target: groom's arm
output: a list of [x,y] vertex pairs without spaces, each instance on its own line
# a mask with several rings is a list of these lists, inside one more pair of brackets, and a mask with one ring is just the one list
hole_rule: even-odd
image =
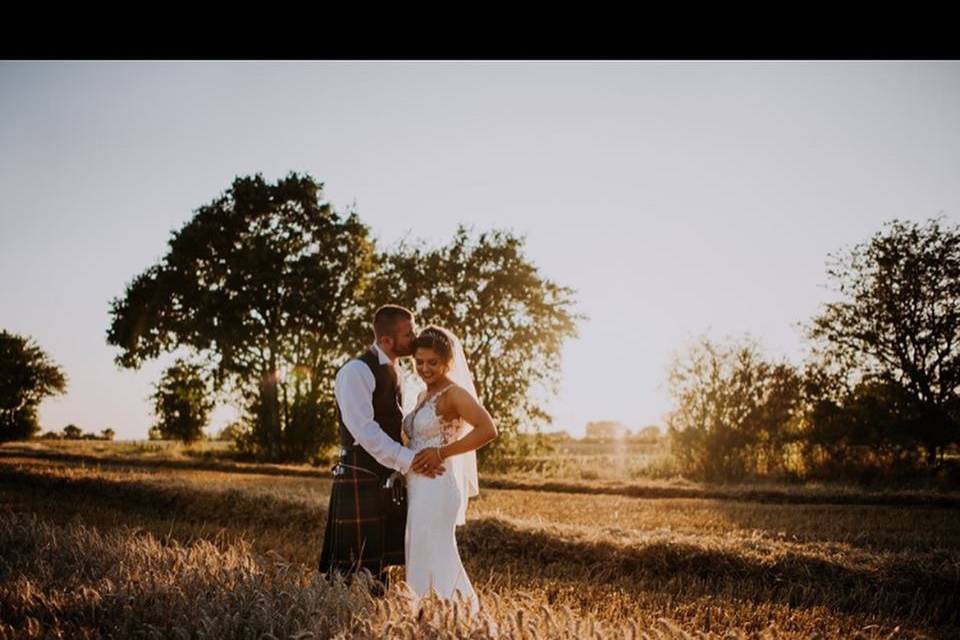
[[352,360],[341,368],[335,377],[335,397],[340,409],[344,424],[357,443],[373,456],[380,464],[404,474],[407,473],[415,456],[415,452],[392,439],[375,420],[372,398],[376,383],[373,374],[365,364],[358,360]]

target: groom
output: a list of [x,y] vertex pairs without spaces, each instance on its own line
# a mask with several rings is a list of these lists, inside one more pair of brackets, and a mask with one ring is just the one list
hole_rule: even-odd
[[442,474],[445,468],[425,451],[416,454],[401,444],[402,400],[396,363],[398,358],[412,354],[412,343],[416,336],[413,312],[400,306],[385,305],[376,310],[373,321],[375,341],[368,351],[342,366],[335,377],[335,393],[339,423],[340,447],[339,462],[334,468],[334,477],[319,567],[320,572],[352,574],[366,568],[376,580],[375,594],[382,594],[388,585],[387,566],[405,564],[406,491],[401,480],[388,482],[394,470],[404,474],[410,470],[432,477]]

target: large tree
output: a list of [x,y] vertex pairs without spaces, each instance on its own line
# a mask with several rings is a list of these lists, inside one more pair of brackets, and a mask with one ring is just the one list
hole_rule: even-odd
[[36,434],[40,429],[37,418],[38,407],[44,398],[65,393],[67,378],[57,364],[30,338],[0,330],[0,442],[28,438]]
[[[902,388],[910,400],[910,418],[896,421],[901,425],[912,425],[931,465],[936,461],[937,453],[960,438],[960,271],[960,228],[943,225],[939,217],[922,224],[893,220],[871,238],[845,251],[830,255],[828,273],[841,299],[828,303],[807,328],[816,356],[843,373],[850,388],[873,389],[871,397],[878,398],[877,389],[884,389],[883,397],[897,397],[896,387]],[[904,406],[907,400],[900,400],[890,406]],[[901,427],[898,440],[905,442]]]
[[[132,280],[123,296],[113,300],[107,342],[122,349],[115,359],[120,366],[136,368],[144,361],[181,348],[210,360],[216,392],[228,384],[242,395],[253,422],[252,440],[262,455],[274,459],[292,455],[303,457],[319,438],[334,439],[330,383],[334,366],[353,345],[348,332],[356,326],[356,300],[373,269],[374,251],[367,228],[352,211],[343,217],[322,197],[322,185],[310,176],[292,173],[273,184],[267,183],[261,175],[236,178],[226,193],[196,210],[194,216],[169,240],[167,255]],[[306,416],[314,431],[297,426]],[[327,425],[324,435],[319,433],[320,425]],[[311,441],[303,443],[305,430]]]
[[565,340],[576,335],[576,323],[585,317],[573,311],[573,290],[544,277],[524,253],[524,239],[507,231],[495,230],[475,235],[460,225],[450,243],[437,247],[405,242],[379,255],[379,270],[372,286],[365,291],[367,318],[377,305],[390,300],[415,311],[420,329],[428,323],[443,325],[459,335],[475,378],[479,396],[497,422],[501,435],[492,447],[481,449],[481,457],[518,450],[523,440],[517,437],[521,427],[537,427],[550,419],[537,392],[556,390],[561,363],[561,349]]

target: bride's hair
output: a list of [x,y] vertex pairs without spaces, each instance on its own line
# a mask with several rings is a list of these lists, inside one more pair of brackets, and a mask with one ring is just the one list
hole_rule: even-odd
[[421,332],[411,345],[414,352],[419,348],[427,348],[435,351],[448,365],[453,359],[453,351],[451,343],[445,333],[438,327],[434,325],[430,325]]

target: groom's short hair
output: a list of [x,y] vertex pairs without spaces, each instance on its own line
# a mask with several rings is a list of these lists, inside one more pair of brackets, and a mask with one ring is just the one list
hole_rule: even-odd
[[373,321],[375,337],[392,336],[395,332],[397,324],[401,321],[407,319],[412,320],[414,316],[413,312],[401,306],[388,304],[380,307],[375,312]]

